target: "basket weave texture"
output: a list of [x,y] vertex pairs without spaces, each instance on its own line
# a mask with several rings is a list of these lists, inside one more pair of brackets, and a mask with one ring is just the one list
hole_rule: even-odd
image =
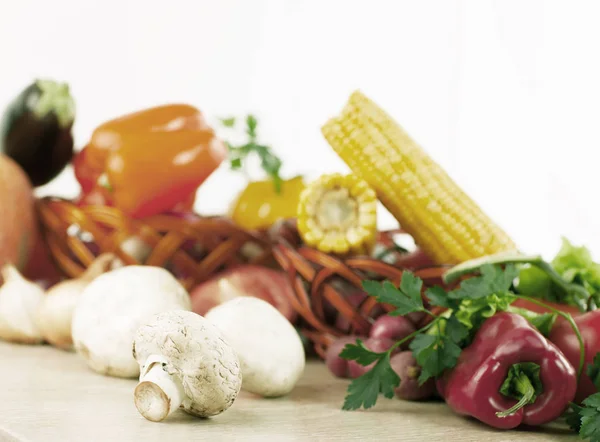
[[[284,220],[265,232],[253,232],[242,229],[225,217],[192,217],[175,214],[164,214],[141,219],[131,219],[115,208],[103,206],[80,207],[71,201],[52,197],[37,200],[37,208],[43,231],[51,256],[63,274],[69,278],[79,277],[101,253],[114,253],[127,265],[150,265],[168,268],[188,290],[219,272],[240,264],[258,264],[281,269],[286,273],[293,289],[293,295],[289,301],[300,317],[298,327],[311,342],[319,357],[324,357],[327,347],[338,337],[349,335],[366,336],[377,315],[393,310],[392,306],[378,303],[375,298],[367,296],[362,291],[362,280],[389,280],[398,286],[404,271],[409,270],[423,280],[423,296],[428,287],[442,284],[441,276],[447,268],[443,266],[430,266],[419,268],[406,268],[369,257],[336,257],[303,245],[294,220]],[[132,237],[140,241],[147,247],[143,262],[126,244]],[[400,230],[380,232],[380,242],[389,244]]]

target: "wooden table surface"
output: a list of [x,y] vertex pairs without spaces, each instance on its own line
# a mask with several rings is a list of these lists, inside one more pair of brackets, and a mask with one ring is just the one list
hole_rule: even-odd
[[343,441],[358,440],[433,441],[446,440],[479,442],[498,441],[574,441],[581,440],[559,425],[535,431],[496,431],[474,421],[454,415],[442,402],[420,403],[381,399],[376,408],[366,411],[345,412],[340,410],[347,382],[333,378],[320,361],[309,361],[304,377],[290,396],[278,399],[262,399],[242,392],[232,407],[221,415],[207,420],[197,419],[179,411],[161,423],[152,423],[139,415],[133,403],[132,393],[137,381],[105,377],[91,372],[75,354],[63,352],[47,346],[23,346],[0,343],[0,441],[64,442],[119,441],[139,441],[150,442],[211,440],[216,441]]

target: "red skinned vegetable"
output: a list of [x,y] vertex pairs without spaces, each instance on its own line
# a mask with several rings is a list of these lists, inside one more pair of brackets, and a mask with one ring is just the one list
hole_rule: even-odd
[[502,312],[485,321],[477,333],[471,345],[463,350],[455,367],[445,373],[437,382],[438,391],[453,410],[459,414],[473,417],[493,427],[501,429],[512,429],[522,424],[535,426],[549,422],[557,418],[563,413],[575,396],[577,385],[577,377],[575,369],[559,349],[529,324],[527,320],[517,314]]
[[262,266],[249,264],[235,267],[220,273],[195,287],[190,293],[192,304],[192,311],[203,316],[212,308],[238,296],[250,296],[262,299],[268,302],[273,306],[293,324],[297,320],[297,314],[290,301],[294,294],[293,289],[285,273]]
[[[595,355],[600,351],[600,310],[596,310],[579,316],[573,319],[578,327],[584,341],[585,357],[585,361],[586,365],[592,363]],[[552,342],[559,348],[574,367],[577,365],[580,357],[580,345],[572,327],[565,321],[556,324],[553,328],[549,337]],[[579,403],[588,397],[598,391],[593,382],[584,370],[580,378],[575,398],[575,402]]]

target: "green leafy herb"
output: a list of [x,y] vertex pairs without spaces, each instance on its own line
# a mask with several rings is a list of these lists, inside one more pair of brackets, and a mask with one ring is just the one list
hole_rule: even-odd
[[372,351],[365,347],[363,342],[358,338],[356,344],[347,344],[344,348],[340,353],[339,357],[349,360],[353,360],[364,366],[368,365],[380,359],[386,353],[377,353]]
[[438,306],[455,310],[458,308],[459,302],[455,299],[450,298],[447,292],[442,288],[438,286],[434,286],[426,291],[426,295],[432,305]]
[[[403,315],[414,312],[425,312],[433,318],[429,324],[398,341],[384,353],[371,352],[359,339],[356,344],[348,344],[340,354],[342,358],[355,361],[364,366],[375,365],[366,374],[352,381],[349,387],[344,405],[345,410],[372,407],[381,393],[391,398],[395,389],[399,384],[399,379],[392,370],[389,362],[393,351],[405,342],[411,341],[409,347],[421,369],[418,383],[422,384],[429,379],[439,377],[445,371],[455,367],[463,348],[470,343],[476,332],[486,319],[501,311],[507,310],[518,297],[511,290],[518,270],[511,263],[504,268],[498,264],[481,266],[479,275],[464,281],[458,289],[448,293],[440,287],[428,288],[426,295],[430,303],[448,309],[439,315],[425,309],[421,296],[423,281],[411,272],[404,272],[398,288],[388,281],[363,281],[363,287],[367,294],[374,297],[381,303],[392,305],[396,309],[390,314]],[[542,315],[528,311],[528,321],[538,321],[535,325],[543,329],[549,328],[559,313],[546,314]],[[522,297],[537,303],[536,299]]]
[[499,266],[489,264],[485,264],[480,269],[481,275],[463,281],[459,288],[450,292],[449,296],[454,299],[475,299],[484,298],[492,294],[505,293],[509,291],[514,280],[518,275],[518,269],[512,264],[508,264],[504,270]]
[[[564,415],[567,423],[572,430],[580,434],[581,439],[588,438],[593,442],[600,442],[600,393],[595,393],[587,398],[582,402],[582,406],[572,403],[570,405],[570,409]],[[592,364],[588,364],[586,372],[597,388],[600,388],[600,353],[597,353],[594,357]]]
[[220,119],[222,125],[229,128],[233,128],[235,125],[236,121],[235,117],[231,117],[229,118],[224,118]]
[[557,313],[545,313],[543,314],[539,314],[533,317],[530,321],[533,326],[537,328],[540,333],[547,337],[549,336],[553,326],[558,316]]
[[390,355],[387,354],[379,360],[372,369],[351,383],[348,389],[348,393],[345,399],[343,407],[344,410],[354,410],[362,407],[367,408],[374,406],[380,393],[382,393],[386,398],[390,398],[394,397],[394,390],[400,384],[400,379],[390,364]]
[[584,408],[574,403],[570,403],[570,408],[567,412],[563,413],[567,424],[574,432],[579,433],[581,428],[581,410]]
[[445,327],[445,333],[451,341],[455,343],[460,346],[462,344],[466,342],[469,337],[470,333],[468,328],[463,324],[459,321],[456,315],[452,315],[446,322]]
[[581,418],[581,426],[579,431],[580,437],[584,439],[588,438],[592,442],[600,442],[600,393],[596,393],[585,399],[582,403],[585,406],[578,411]]
[[441,335],[434,335],[420,334],[411,342],[410,347],[417,362],[421,368],[421,373],[418,379],[420,386],[430,378],[437,377],[442,374],[444,370],[454,367],[461,352],[461,348],[447,336]]
[[[264,171],[273,181],[277,193],[281,192],[282,179],[280,175],[280,170],[282,166],[282,161],[272,151],[270,147],[258,142],[257,130],[258,120],[252,115],[248,115],[245,120],[248,139],[246,143],[238,146],[235,146],[228,142],[226,144],[230,154],[230,162],[232,170],[237,170],[241,168],[246,157],[253,153],[258,156],[261,162],[261,166]],[[236,119],[232,117],[221,119],[221,123],[226,127],[230,128],[234,128],[236,124]]]
[[425,311],[421,296],[422,280],[414,276],[411,272],[405,271],[402,277],[400,287],[396,288],[389,280],[382,283],[375,281],[363,281],[363,289],[371,296],[375,297],[380,303],[389,304],[397,308],[389,315],[396,316],[404,315],[414,312]]

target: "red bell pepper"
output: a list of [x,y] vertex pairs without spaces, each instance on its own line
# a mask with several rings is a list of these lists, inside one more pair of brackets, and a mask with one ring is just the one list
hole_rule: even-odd
[[[578,327],[584,343],[585,357],[586,366],[593,361],[594,357],[600,350],[600,310],[595,310],[574,318],[575,323]],[[580,345],[573,329],[566,321],[555,324],[550,334],[549,338],[563,353],[570,362],[575,366],[579,365],[580,353]],[[575,399],[578,404],[589,396],[598,391],[593,382],[584,370],[581,374]]]
[[471,416],[493,427],[509,430],[520,425],[539,425],[552,421],[561,415],[574,397],[577,387],[576,370],[560,351],[520,315],[504,312],[495,315],[485,322],[476,334],[472,344],[463,350],[455,367],[445,373],[437,382],[438,391],[452,409],[459,414]]

